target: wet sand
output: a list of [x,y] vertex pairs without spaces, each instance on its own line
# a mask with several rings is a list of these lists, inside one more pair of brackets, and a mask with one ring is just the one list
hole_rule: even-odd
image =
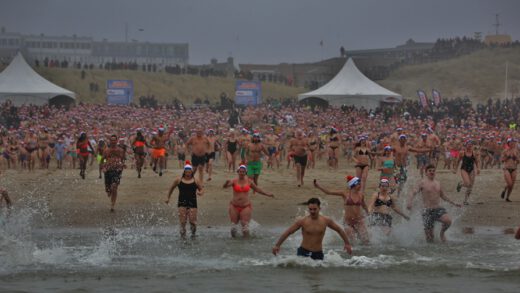
[[[0,178],[0,184],[8,189],[15,208],[31,207],[44,210],[37,224],[43,227],[55,226],[64,227],[104,227],[108,225],[124,226],[176,225],[178,221],[176,215],[177,190],[173,192],[170,206],[164,203],[169,188],[174,178],[182,173],[176,161],[170,160],[169,169],[161,178],[149,168],[143,171],[143,178],[138,179],[135,170],[129,169],[124,170],[115,213],[109,213],[110,204],[104,189],[103,179],[98,179],[97,164],[89,166],[85,181],[79,177],[79,170],[56,170],[52,165],[50,170],[37,170],[33,172],[14,170],[4,170]],[[287,169],[285,163],[279,170],[265,170],[265,163],[260,180],[260,187],[275,194],[274,199],[259,195],[251,195],[253,206],[253,220],[264,226],[286,226],[293,222],[295,218],[304,214],[305,206],[297,205],[316,195],[324,200],[323,213],[340,220],[343,211],[341,197],[324,195],[312,186],[312,179],[317,178],[323,186],[333,189],[342,189],[345,185],[344,175],[354,174],[353,167],[342,158],[339,171],[329,171],[324,161],[318,163],[316,169],[307,170],[305,186],[297,188],[294,169]],[[469,206],[465,206],[454,222],[454,228],[466,233],[473,233],[473,227],[485,227],[516,228],[520,222],[520,194],[517,186],[510,198],[514,202],[508,203],[499,198],[504,185],[502,171],[497,169],[482,171],[476,180]],[[225,180],[234,178],[237,174],[224,171],[222,161],[218,161],[211,182],[205,182],[205,194],[198,199],[199,211],[199,223],[200,227],[224,226],[229,225],[227,210],[233,191],[221,188]],[[438,169],[437,175],[447,195],[456,202],[461,203],[464,197],[464,189],[458,194],[454,188],[460,179],[460,174],[454,175],[451,171]],[[370,169],[366,193],[367,200],[376,188],[377,172]],[[414,167],[410,167],[408,186],[413,185],[420,177]],[[399,200],[400,207],[405,198],[403,195]],[[411,188],[405,190],[406,197]]]

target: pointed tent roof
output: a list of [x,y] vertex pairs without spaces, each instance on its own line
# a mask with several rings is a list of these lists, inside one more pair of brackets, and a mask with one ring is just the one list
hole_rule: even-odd
[[37,105],[47,104],[50,99],[59,96],[67,96],[75,100],[76,94],[68,90],[58,86],[50,82],[41,76],[30,67],[23,57],[21,53],[18,53],[11,62],[0,75],[0,102],[10,99],[15,104],[31,103]]
[[383,87],[374,82],[361,73],[354,63],[350,57],[343,67],[335,77],[323,86],[313,91],[298,95],[298,100],[314,97],[326,100],[330,103],[338,105],[345,104],[360,105],[371,108],[377,107],[381,101],[391,102],[402,101],[402,96]]

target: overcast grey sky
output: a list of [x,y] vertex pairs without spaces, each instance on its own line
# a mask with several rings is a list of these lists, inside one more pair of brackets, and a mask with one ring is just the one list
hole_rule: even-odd
[[[98,40],[105,38],[112,41],[125,41],[125,22],[129,25],[129,39],[158,42],[187,42],[190,46],[190,63],[195,64],[209,63],[210,58],[214,57],[221,61],[230,56],[235,57],[237,63],[311,62],[339,55],[339,47],[343,45],[347,50],[356,49],[394,47],[411,38],[417,41],[434,41],[438,38],[461,36],[473,36],[474,32],[494,33],[495,14],[499,12],[502,25],[499,32],[511,34],[514,40],[520,39],[520,1],[516,0],[299,0],[152,0],[145,1],[132,0],[0,0],[0,26],[4,26],[7,31],[27,34],[68,35],[88,36]],[[323,39],[323,48],[319,45]]]

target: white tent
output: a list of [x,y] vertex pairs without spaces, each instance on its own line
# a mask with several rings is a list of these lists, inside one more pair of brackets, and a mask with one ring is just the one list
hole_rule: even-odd
[[353,105],[367,109],[374,109],[379,106],[381,102],[394,103],[402,101],[402,96],[386,89],[371,80],[361,73],[350,57],[343,67],[335,77],[326,84],[319,88],[313,91],[301,94],[297,97],[299,101],[305,100],[320,99],[328,102],[328,104],[337,106],[346,105]]
[[0,103],[10,100],[16,106],[24,104],[43,105],[50,102],[63,103],[73,103],[76,98],[75,93],[60,87],[48,81],[33,70],[27,63],[21,54],[22,53],[18,53],[5,70],[0,75]]

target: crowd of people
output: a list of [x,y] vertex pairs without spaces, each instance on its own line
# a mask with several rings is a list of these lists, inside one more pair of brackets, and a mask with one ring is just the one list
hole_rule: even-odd
[[[211,108],[140,107],[81,104],[69,109],[41,106],[1,107],[14,115],[18,123],[2,126],[0,133],[0,169],[15,169],[21,172],[32,172],[36,169],[61,168],[79,169],[79,178],[86,179],[89,169],[97,169],[95,175],[104,178],[107,195],[110,199],[110,211],[115,211],[119,184],[124,170],[139,178],[147,165],[160,177],[172,163],[184,171],[173,183],[166,199],[167,204],[174,189],[179,188],[178,210],[182,235],[186,236],[186,223],[190,223],[192,235],[196,233],[197,197],[204,193],[204,185],[211,181],[215,159],[222,158],[225,170],[237,172],[237,177],[226,181],[222,187],[233,188],[228,217],[232,223],[241,225],[243,235],[248,236],[252,210],[249,193],[254,192],[270,197],[275,194],[260,187],[262,168],[281,168],[295,166],[295,188],[305,185],[305,170],[316,166],[317,161],[324,160],[331,171],[348,164],[354,167],[356,175],[346,178],[345,189],[334,190],[314,180],[314,187],[326,194],[341,196],[345,204],[345,239],[359,239],[364,244],[370,243],[366,226],[381,226],[389,234],[394,213],[409,218],[396,204],[411,165],[416,165],[422,178],[417,188],[408,198],[407,207],[411,210],[415,195],[421,194],[423,201],[423,219],[427,241],[433,241],[433,226],[436,221],[442,222],[441,239],[452,222],[441,204],[441,199],[459,207],[471,204],[475,179],[484,168],[502,170],[505,182],[497,195],[509,203],[515,183],[520,156],[516,142],[520,137],[512,123],[516,113],[494,120],[489,118],[503,109],[519,107],[519,99],[477,107],[453,106],[465,100],[446,100],[437,110],[420,109],[408,102],[396,107],[368,111],[351,107],[310,108],[293,104],[274,107],[269,105],[217,111]],[[435,178],[435,172],[439,167],[461,173],[458,191],[464,190],[464,201],[459,205],[445,195],[441,185]],[[315,223],[321,232],[327,227],[337,230],[335,224],[319,217],[319,202],[312,200],[308,203],[310,218],[296,223],[284,233],[272,252],[276,254],[285,238],[298,229]],[[370,176],[378,176],[379,190],[369,198],[365,199],[366,180]],[[312,255],[322,246],[303,240],[301,255]],[[0,190],[2,198],[11,205],[6,187]],[[232,115],[239,121],[230,125]],[[347,240],[344,249],[350,250]],[[231,232],[234,237],[237,233],[235,228]]]

